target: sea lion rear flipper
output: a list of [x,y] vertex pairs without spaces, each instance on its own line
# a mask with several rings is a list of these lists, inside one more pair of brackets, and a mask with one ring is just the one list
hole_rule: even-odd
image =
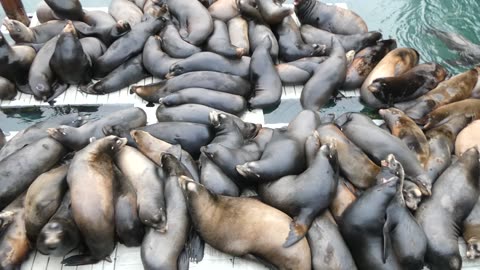
[[192,228],[190,232],[189,239],[187,244],[188,252],[187,252],[191,260],[198,263],[199,262],[203,260],[204,254],[205,243],[203,240],[193,228]]
[[177,269],[175,270],[188,270],[189,268],[189,256],[188,251],[186,246],[179,256],[177,260]]
[[391,224],[387,214],[383,229],[383,254],[382,259],[384,264],[385,264],[388,257],[388,252],[390,243],[390,228]]
[[80,255],[75,255],[67,258],[62,261],[61,263],[66,266],[75,266],[93,264],[99,262],[99,259],[95,258],[90,255],[86,254],[82,254]]
[[290,231],[285,243],[283,245],[284,248],[287,248],[293,245],[299,241],[305,236],[308,231],[309,228],[313,221],[314,217],[314,215],[312,215],[311,211],[308,211],[302,210],[298,216],[290,223]]

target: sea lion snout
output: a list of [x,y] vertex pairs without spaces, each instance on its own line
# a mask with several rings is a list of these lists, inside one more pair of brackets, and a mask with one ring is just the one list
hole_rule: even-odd
[[186,192],[192,192],[196,193],[198,190],[197,186],[198,184],[188,177],[186,176],[180,176],[178,179],[180,185],[182,189]]
[[478,243],[478,242],[474,241],[476,242],[469,242],[467,248],[466,255],[468,259],[472,260],[477,258],[480,257],[480,249]]

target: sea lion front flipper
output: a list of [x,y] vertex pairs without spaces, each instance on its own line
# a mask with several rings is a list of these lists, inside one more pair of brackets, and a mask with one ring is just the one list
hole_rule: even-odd
[[56,82],[53,87],[53,94],[45,101],[48,103],[52,106],[53,106],[55,102],[54,100],[59,96],[65,92],[69,86],[69,84],[64,83]]
[[69,257],[65,259],[61,262],[64,266],[78,266],[82,265],[95,264],[99,262],[99,259],[95,258],[90,255],[86,254],[82,254],[80,255],[76,255]]
[[204,254],[205,243],[203,240],[196,231],[192,228],[190,232],[190,233],[187,245],[188,250],[188,254],[191,260],[197,263],[203,260]]
[[383,254],[382,259],[384,264],[385,264],[388,257],[388,251],[390,243],[390,226],[391,226],[390,222],[391,218],[390,220],[387,214],[383,229]]
[[185,247],[179,256],[177,260],[177,269],[175,270],[189,270],[189,262],[190,260],[187,247]]
[[293,245],[302,239],[306,234],[315,217],[312,213],[313,212],[303,209],[299,212],[301,213],[296,217],[294,219],[290,224],[290,231],[285,243],[283,245],[284,248],[287,248]]

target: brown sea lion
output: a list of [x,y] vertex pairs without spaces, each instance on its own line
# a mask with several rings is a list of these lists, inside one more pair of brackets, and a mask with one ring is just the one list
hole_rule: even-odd
[[480,121],[476,120],[470,124],[459,133],[455,142],[455,155],[460,156],[466,151],[471,148],[473,147],[477,147],[477,149],[480,149],[480,141],[478,136],[480,127]]
[[412,68],[418,64],[419,59],[419,55],[417,51],[411,48],[397,48],[386,55],[376,66],[370,73],[363,83],[360,92],[362,100],[368,105],[375,108],[381,108],[388,107],[385,103],[376,98],[373,93],[368,90],[368,86],[370,86],[374,80],[379,78],[390,77],[395,77],[400,75],[404,73]]
[[438,108],[428,114],[425,118],[426,119],[424,129],[429,129],[437,126],[448,121],[454,117],[460,115],[464,115],[471,118],[474,120],[480,119],[480,100],[474,99],[467,99],[445,105]]
[[240,16],[236,16],[228,21],[227,23],[231,44],[239,48],[244,48],[245,50],[246,55],[249,55],[250,50],[250,46],[248,32],[248,22]]
[[113,194],[114,186],[113,159],[114,155],[123,148],[127,141],[126,139],[122,139],[115,136],[109,136],[93,142],[80,151],[75,154],[68,172],[67,180],[71,194],[71,204],[73,216],[88,249],[86,253],[72,256],[63,260],[62,263],[68,266],[91,264],[106,259],[108,260],[115,246],[114,215],[114,201]]
[[282,246],[289,232],[289,225],[293,220],[282,212],[255,199],[249,198],[237,198],[218,195],[213,194],[203,186],[186,177],[182,176],[179,180],[187,201],[187,206],[195,228],[206,243],[219,250],[237,256],[243,256],[251,254],[265,260],[280,269],[311,269],[311,254],[307,240],[303,239],[296,244],[288,248]]
[[338,183],[336,193],[329,208],[330,212],[337,223],[340,223],[342,219],[342,216],[345,211],[357,198],[357,195],[351,190],[354,190],[353,186],[346,180],[342,177],[340,177]]
[[0,78],[0,100],[12,100],[16,97],[17,93],[17,91],[14,83],[5,78],[1,77]]

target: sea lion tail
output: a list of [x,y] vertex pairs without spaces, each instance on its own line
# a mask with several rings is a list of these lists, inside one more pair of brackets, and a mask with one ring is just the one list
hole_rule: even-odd
[[298,223],[300,222],[293,220],[290,224],[290,231],[285,243],[283,245],[284,248],[287,248],[295,244],[301,240],[305,236],[308,231],[308,227],[306,224]]
[[93,257],[93,256],[87,254],[84,254],[80,255],[75,255],[68,258],[64,259],[61,263],[66,266],[76,266],[83,265],[94,264],[100,261],[99,259]]

